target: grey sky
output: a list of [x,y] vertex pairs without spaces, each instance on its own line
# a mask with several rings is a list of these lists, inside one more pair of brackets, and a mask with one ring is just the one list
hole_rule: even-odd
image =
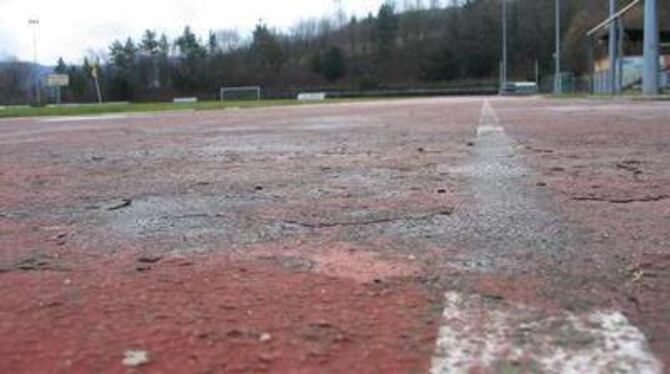
[[[113,40],[130,36],[136,39],[148,28],[167,33],[171,37],[181,32],[186,24],[190,24],[199,35],[205,36],[208,30],[237,28],[243,34],[249,32],[259,19],[263,19],[268,25],[283,28],[287,28],[301,19],[332,15],[336,8],[333,0],[120,0],[0,0],[0,59],[13,56],[23,60],[33,60],[32,30],[28,23],[28,18],[39,18],[40,24],[38,31],[38,58],[41,63],[53,64],[60,55],[70,62],[78,62],[89,50],[104,51]],[[342,5],[347,14],[365,14],[378,8],[384,0],[342,0]]]

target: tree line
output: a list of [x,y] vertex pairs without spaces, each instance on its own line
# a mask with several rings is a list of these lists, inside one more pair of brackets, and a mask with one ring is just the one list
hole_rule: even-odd
[[[137,41],[130,37],[113,42],[104,56],[86,57],[82,65],[67,65],[61,58],[55,68],[56,72],[70,74],[71,84],[64,93],[68,101],[91,101],[96,97],[90,73],[97,64],[104,98],[108,101],[136,101],[163,100],[178,96],[196,96],[213,99],[221,86],[260,85],[268,95],[289,95],[301,90],[320,89],[364,90],[391,87],[411,87],[498,81],[501,53],[501,0],[450,0],[448,4],[438,1],[405,0],[399,4],[388,0],[376,12],[363,17],[346,17],[340,9],[332,17],[302,21],[287,31],[276,30],[263,23],[258,23],[250,37],[244,38],[233,30],[212,31],[206,36],[196,35],[188,25],[175,39],[148,29]],[[517,80],[534,80],[536,63],[542,76],[549,76],[554,70],[554,0],[508,0],[509,55],[510,77]],[[584,33],[607,16],[607,4],[602,0],[562,0],[562,35],[566,70],[580,75],[588,72],[588,43]]]

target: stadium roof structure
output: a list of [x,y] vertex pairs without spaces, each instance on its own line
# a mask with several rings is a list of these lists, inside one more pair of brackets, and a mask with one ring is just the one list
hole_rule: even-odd
[[[624,38],[626,42],[626,54],[641,54],[644,40],[644,12],[642,7],[638,6],[623,16]],[[670,22],[659,22],[659,39],[663,53],[670,53]],[[609,39],[609,28],[605,26],[598,34],[598,39],[601,45],[606,46]],[[666,20],[670,19],[670,7],[665,6],[661,6],[659,10],[659,20]]]
[[[637,43],[637,42],[642,43],[644,39],[644,31],[641,27],[635,28],[630,28],[626,27],[624,30],[625,34],[625,38],[627,41]],[[670,43],[670,28],[667,28],[660,31],[660,39],[661,43]],[[600,39],[604,42],[608,41],[609,36],[609,31],[605,32],[604,31]]]
[[[644,12],[643,7],[638,6],[626,14],[622,17],[624,30],[625,30],[627,40],[633,42],[642,42],[644,35]],[[670,22],[659,22],[661,42],[670,42]],[[659,8],[659,20],[670,20],[670,7],[664,5]],[[599,33],[600,39],[606,41],[609,37],[609,28],[605,28]]]

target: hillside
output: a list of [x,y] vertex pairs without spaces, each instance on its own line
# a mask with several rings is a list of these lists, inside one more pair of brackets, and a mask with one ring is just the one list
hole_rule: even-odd
[[[182,34],[173,39],[149,30],[138,40],[130,37],[114,42],[104,56],[89,56],[82,66],[67,66],[62,60],[56,69],[71,76],[71,86],[64,94],[67,101],[89,101],[95,98],[90,72],[96,60],[101,61],[100,80],[107,100],[148,100],[167,99],[181,95],[193,95],[213,99],[221,86],[261,85],[268,96],[286,96],[302,90],[369,90],[389,88],[474,86],[484,84],[495,87],[498,79],[501,50],[501,0],[467,0],[452,2],[450,6],[417,7],[407,6],[400,10],[390,3],[381,6],[377,13],[347,21],[326,19],[302,21],[289,31],[278,31],[265,24],[258,24],[251,38],[246,38],[231,30],[214,31],[205,37],[195,35],[188,26]],[[509,77],[515,80],[534,80],[536,61],[542,78],[550,80],[554,70],[554,0],[509,0]],[[580,76],[589,71],[586,31],[607,17],[607,9],[603,0],[562,0],[562,29],[564,70]],[[640,25],[642,12],[638,10],[625,18],[626,26]],[[668,19],[670,4],[664,2],[661,6],[662,19]],[[604,53],[604,45],[596,45],[596,54]]]

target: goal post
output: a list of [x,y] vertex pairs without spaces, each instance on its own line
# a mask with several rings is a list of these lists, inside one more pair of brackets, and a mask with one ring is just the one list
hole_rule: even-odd
[[259,86],[244,86],[240,87],[220,87],[219,97],[221,101],[229,100],[233,100],[237,101],[242,100],[251,100],[260,101],[262,94],[262,88]]

